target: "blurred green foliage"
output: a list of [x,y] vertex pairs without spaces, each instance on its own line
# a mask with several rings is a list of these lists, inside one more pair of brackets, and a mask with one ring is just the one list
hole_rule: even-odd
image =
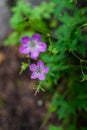
[[[81,8],[80,9],[76,6],[77,0],[50,0],[52,1],[47,4],[44,2],[34,8],[32,8],[30,4],[21,2],[18,2],[16,6],[12,9],[13,15],[10,21],[11,25],[14,30],[13,32],[4,43],[4,45],[14,45],[19,43],[20,39],[23,35],[27,35],[29,36],[36,32],[41,33],[48,46],[47,52],[40,55],[40,57],[50,69],[49,73],[47,75],[46,80],[42,82],[42,85],[47,89],[54,95],[50,104],[50,106],[49,110],[50,114],[54,113],[58,116],[58,120],[61,121],[60,126],[56,126],[52,125],[49,126],[49,130],[87,130],[87,59],[87,7]],[[24,71],[27,67],[27,64],[22,63],[22,68]],[[50,33],[51,34],[47,37],[46,33]],[[28,21],[24,21],[25,18],[28,18]]]
[[0,109],[3,109],[4,105],[4,103],[2,99],[0,99]]
[[[55,20],[51,21],[49,27],[48,26],[47,20],[51,19],[51,14],[53,13],[55,6],[56,5],[52,2],[51,2],[47,4],[46,2],[42,2],[39,6],[33,7],[32,7],[30,3],[23,2],[22,0],[20,1],[18,1],[15,7],[12,8],[12,12],[13,14],[10,21],[11,26],[14,30],[10,35],[8,38],[8,39],[5,40],[3,44],[6,45],[14,45],[19,43],[20,42],[20,38],[25,35],[30,36],[34,33],[35,33],[35,28],[37,31],[37,28],[44,31],[49,32],[49,28],[57,26],[56,25],[56,24]],[[28,22],[26,23],[25,19],[27,18],[29,20],[30,24]],[[49,11],[48,9],[49,6]],[[31,27],[34,27],[34,29],[33,28]]]
[[49,130],[64,130],[60,127],[58,127],[51,125],[49,126]]
[[[52,100],[50,108],[50,113],[55,112],[58,116],[58,120],[62,121],[62,125],[61,125],[64,130],[80,130],[87,129],[87,82],[86,78],[87,72],[87,65],[86,60],[82,62],[81,61],[82,59],[86,59],[87,54],[87,50],[86,46],[87,42],[87,7],[79,9],[75,4],[76,3],[64,0],[60,1],[61,0],[52,0],[56,3],[57,7],[54,12],[55,17],[59,22],[60,23],[58,27],[55,31],[55,36],[58,36],[55,45],[53,41],[54,46],[58,51],[57,55],[55,54],[51,56],[46,54],[46,56],[42,57],[45,62],[46,62],[49,67],[50,65],[50,71],[48,77],[47,82],[49,81],[49,77],[51,78],[50,82],[54,83],[57,86],[55,98]],[[85,123],[86,127],[83,127]],[[51,129],[55,129],[57,128],[53,128]]]

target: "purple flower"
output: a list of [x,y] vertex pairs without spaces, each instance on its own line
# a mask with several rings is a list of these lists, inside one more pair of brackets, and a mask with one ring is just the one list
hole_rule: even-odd
[[31,78],[34,79],[38,78],[40,80],[44,80],[45,78],[45,74],[47,74],[49,70],[50,69],[46,66],[43,65],[45,64],[41,61],[39,61],[38,61],[36,66],[36,64],[32,64],[30,65],[30,69],[32,72]]
[[21,38],[21,42],[22,44],[19,50],[21,52],[19,53],[25,54],[29,54],[30,56],[30,58],[35,59],[37,59],[38,55],[39,57],[40,52],[45,52],[47,47],[46,44],[46,43],[40,41],[41,39],[41,35],[37,34],[34,34],[34,36],[33,34],[31,38],[27,36],[24,36]]

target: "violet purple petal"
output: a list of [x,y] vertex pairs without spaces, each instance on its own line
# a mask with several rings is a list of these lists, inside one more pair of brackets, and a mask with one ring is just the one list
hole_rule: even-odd
[[29,54],[29,47],[27,46],[21,46],[19,49],[20,53],[25,54]]
[[34,73],[31,74],[31,79],[35,79],[39,77]]
[[21,43],[23,44],[27,44],[31,41],[30,37],[26,36],[23,36],[21,39]]
[[42,74],[38,76],[39,80],[44,80],[45,79],[45,75],[43,74]]
[[37,66],[41,67],[39,68],[44,68],[44,64],[40,59],[37,64]]
[[35,64],[31,64],[29,68],[30,68],[31,71],[35,71],[37,66]]
[[39,55],[39,52],[37,51],[32,52],[30,54],[30,58],[33,59],[37,59]]
[[45,52],[47,47],[46,45],[47,44],[43,42],[39,42],[39,51],[41,52]]
[[33,35],[32,36],[32,40],[38,42],[41,40],[41,35],[39,34],[35,34]]
[[48,73],[49,69],[47,66],[45,66],[43,71],[45,74]]

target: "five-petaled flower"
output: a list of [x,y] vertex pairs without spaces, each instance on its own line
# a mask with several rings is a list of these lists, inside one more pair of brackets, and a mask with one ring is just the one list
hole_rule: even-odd
[[25,54],[29,54],[31,59],[37,59],[40,53],[41,52],[45,52],[47,47],[46,44],[47,43],[41,42],[41,35],[39,34],[34,34],[34,36],[33,34],[31,38],[27,36],[23,36],[21,39],[21,42],[22,44],[19,50],[21,52],[19,53]]
[[45,79],[45,75],[48,73],[49,69],[46,65],[45,67],[44,64],[41,60],[37,62],[37,66],[36,64],[31,64],[29,68],[30,68],[31,72],[32,70],[31,78],[34,79],[38,78],[40,80],[44,80]]

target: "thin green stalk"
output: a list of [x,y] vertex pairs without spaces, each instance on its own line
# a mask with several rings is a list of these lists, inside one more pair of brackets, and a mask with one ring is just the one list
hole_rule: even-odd
[[30,65],[30,60],[29,55],[27,56],[28,60],[28,64]]
[[52,42],[50,36],[49,39],[50,46],[52,46]]
[[45,35],[47,35],[47,33],[43,31],[38,28],[37,28],[34,26],[32,24],[29,20],[28,23],[34,30],[39,32]]
[[82,72],[83,77],[85,77],[85,74],[84,73],[82,64],[83,62],[87,62],[87,60],[82,59],[77,55],[73,52],[71,53],[79,60],[81,69],[81,74]]
[[80,26],[80,28],[86,26],[87,26],[87,23],[83,24]]
[[[41,33],[47,37],[51,37],[57,40],[59,39],[55,36],[54,35],[54,34],[49,33],[45,32],[38,28],[32,25],[32,23],[30,22],[28,18],[25,19],[25,20],[27,24],[28,24],[36,31]],[[27,19],[27,20],[26,21],[26,19]]]
[[35,97],[39,92],[40,90],[45,91],[42,87],[41,84],[42,86],[42,82],[40,80],[39,83],[37,87],[35,93]]
[[[40,128],[38,129],[40,130],[46,125],[50,117],[52,112],[51,113],[50,107],[51,109],[51,104],[45,117],[46,118],[44,118]],[[59,89],[57,88],[54,93],[52,97],[51,103],[52,102],[54,101],[56,96],[58,92],[57,90]]]
[[80,62],[81,58],[73,52],[72,53]]
[[84,78],[85,76],[83,69],[82,64],[82,63],[80,61],[81,71]]

